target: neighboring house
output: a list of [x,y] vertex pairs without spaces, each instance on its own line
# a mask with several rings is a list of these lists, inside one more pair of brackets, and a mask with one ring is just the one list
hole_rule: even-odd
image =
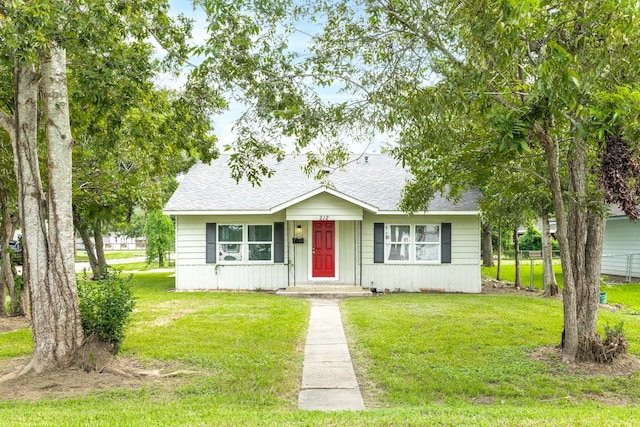
[[[125,236],[121,236],[110,233],[103,234],[104,250],[146,250],[146,238],[133,238]],[[76,237],[76,250],[85,250],[84,243],[80,237]]]
[[439,196],[432,200],[429,211],[408,215],[398,209],[398,203],[409,174],[387,155],[372,154],[348,164],[345,168],[327,172],[325,184],[307,177],[302,170],[304,158],[288,157],[281,162],[270,164],[276,173],[255,187],[244,180],[238,183],[232,179],[227,156],[222,156],[210,165],[195,164],[184,178],[164,209],[165,214],[176,216],[176,290],[217,289],[275,290],[291,286],[321,283],[347,284],[382,290],[413,292],[428,291],[480,293],[481,289],[480,258],[480,223],[476,191],[466,192],[457,205]]
[[603,248],[603,253],[601,265],[601,274],[611,276],[618,276],[629,282],[634,278],[640,278],[640,222],[631,222],[621,209],[615,206],[611,208],[611,214],[606,223]]

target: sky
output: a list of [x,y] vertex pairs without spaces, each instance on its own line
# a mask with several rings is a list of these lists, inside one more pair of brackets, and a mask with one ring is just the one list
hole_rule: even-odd
[[[200,44],[204,43],[207,37],[206,26],[206,19],[204,11],[199,7],[195,9],[190,0],[170,0],[171,14],[175,16],[182,14],[193,20],[192,40],[194,44]],[[233,127],[233,123],[241,114],[243,107],[237,104],[233,104],[228,111],[213,118],[215,126],[215,133],[219,140],[220,147],[230,143],[234,140]],[[160,86],[178,89],[186,82],[186,77],[188,69],[178,79],[169,74],[162,75],[156,80]],[[192,58],[191,62],[197,65],[201,61],[197,58]]]
[[[205,12],[199,7],[195,9],[190,0],[170,0],[171,12],[174,16],[182,14],[194,20],[192,36],[193,43],[197,44],[204,43],[207,37]],[[214,131],[219,140],[219,147],[232,143],[235,137],[233,130],[234,121],[241,115],[245,107],[234,101],[230,106],[229,110],[212,118],[215,126]],[[294,36],[289,46],[303,53],[310,40],[310,35],[318,30],[310,25],[305,25]],[[325,102],[340,101],[347,99],[348,95],[337,93],[336,86],[329,88],[319,88],[318,92]],[[162,75],[157,80],[157,85],[178,89],[186,80],[186,73],[178,79],[168,75]],[[352,143],[350,147],[353,152],[359,153],[364,151],[373,152],[379,152],[380,141],[376,140],[372,144],[362,143]],[[191,63],[199,64],[198,58],[192,58]]]

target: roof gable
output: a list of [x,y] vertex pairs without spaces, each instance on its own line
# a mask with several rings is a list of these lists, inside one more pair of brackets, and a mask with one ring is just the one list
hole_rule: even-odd
[[272,207],[272,211],[275,212],[291,207],[324,193],[329,194],[357,206],[372,212],[376,212],[378,211],[377,207],[366,203],[328,187],[323,186],[315,189],[308,193],[304,194],[281,205]]
[[[236,183],[231,176],[231,170],[228,165],[229,155],[222,155],[209,165],[198,163],[192,167],[170,199],[165,208],[165,212],[171,214],[246,213],[272,213],[287,208],[316,195],[326,192],[372,212],[399,212],[398,206],[404,186],[411,175],[389,156],[381,154],[371,154],[332,172],[326,177],[327,185],[307,176],[302,170],[306,158],[290,156],[280,162],[273,162],[269,165],[275,172],[271,178],[263,178],[260,186],[252,186],[246,179]],[[437,196],[430,202],[430,211],[478,211],[477,200],[478,192],[470,191],[464,195],[456,205],[441,196]]]

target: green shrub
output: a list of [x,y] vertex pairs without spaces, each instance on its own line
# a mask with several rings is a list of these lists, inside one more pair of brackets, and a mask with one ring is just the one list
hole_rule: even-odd
[[99,340],[111,344],[113,348],[113,354],[117,353],[124,339],[126,327],[135,304],[131,285],[132,275],[122,279],[120,271],[107,271],[105,278],[95,281],[84,278],[78,281],[78,291],[79,305],[83,330],[86,336],[96,334]]
[[172,220],[169,216],[165,215],[159,210],[149,213],[145,227],[145,234],[147,241],[147,248],[146,252],[147,258],[147,263],[151,263],[157,260],[160,267],[164,266],[165,260],[172,249],[175,239],[175,226]]
[[[542,235],[540,231],[532,227],[528,227],[526,233],[522,235],[519,239],[519,244],[520,250],[524,251],[535,250],[542,250]],[[552,250],[559,250],[559,246],[557,240],[552,236],[551,238]]]
[[519,238],[519,242],[520,250],[542,250],[542,236],[540,232],[536,229],[532,227],[528,227],[526,233]]

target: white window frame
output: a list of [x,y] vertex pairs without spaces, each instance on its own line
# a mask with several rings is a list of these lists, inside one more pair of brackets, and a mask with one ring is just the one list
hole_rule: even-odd
[[[226,224],[218,224],[216,231],[217,235],[216,240],[216,247],[218,263],[231,264],[237,264],[244,263],[245,259],[244,250],[245,233],[246,227],[244,224],[238,223],[230,223]],[[238,226],[242,227],[242,239],[239,241],[222,241],[220,229],[223,227],[229,227],[232,226]],[[222,245],[239,245],[239,250],[236,252],[224,252],[222,249]],[[226,256],[233,256],[224,254],[230,254],[232,253],[238,253],[241,259],[225,259]]]
[[[247,223],[246,226],[246,236],[245,236],[247,256],[246,259],[247,263],[273,263],[274,251],[274,224],[261,224]],[[271,231],[271,236],[269,241],[249,241],[249,227],[255,227],[257,226],[266,226],[270,227]],[[266,260],[252,260],[249,258],[251,245],[267,245],[267,243],[270,247],[270,259]]]
[[[442,233],[442,229],[441,224],[437,223],[433,224],[417,224],[395,223],[384,223],[384,263],[392,263],[405,264],[409,263],[430,264],[437,264],[441,263]],[[416,227],[430,227],[428,226],[438,227],[438,242],[416,242]],[[417,260],[417,248],[422,245],[437,247],[438,259],[428,260]],[[408,255],[406,259],[389,259],[392,245],[406,245],[405,248],[399,247],[400,251],[404,250],[408,251]],[[388,236],[387,230],[391,231],[392,227],[409,227],[409,236],[398,236],[397,240],[393,239],[393,236]]]
[[[411,262],[413,258],[412,253],[412,237],[413,233],[411,224],[396,224],[398,223],[388,224],[385,223],[384,236],[384,263],[407,263]],[[399,246],[398,250],[402,253],[405,248],[408,253],[406,255],[406,259],[390,259],[391,253],[394,246]],[[391,236],[391,234],[393,227],[408,227],[409,232],[408,236]],[[387,233],[388,229],[391,233]]]
[[[414,239],[413,245],[415,261],[417,263],[441,263],[442,243],[442,229],[441,224],[415,224],[413,227],[413,241]],[[417,234],[416,227],[437,227],[438,231],[438,238],[437,242],[421,242],[417,241]],[[432,246],[437,247],[437,258],[432,260],[417,260],[418,246]]]
[[[221,264],[239,265],[242,264],[269,264],[274,262],[274,223],[218,223],[216,231],[217,235],[216,240],[217,262]],[[249,241],[249,226],[267,226],[271,228],[271,239],[268,241]],[[250,245],[257,245],[258,243],[271,246],[270,255],[270,259],[266,260],[249,260],[250,253],[249,249]],[[220,228],[229,226],[238,226],[242,227],[242,241],[221,241],[220,236]],[[238,252],[240,256],[240,260],[229,260],[225,259],[225,252],[222,251],[222,245],[226,244],[232,245],[236,243],[240,247]]]

